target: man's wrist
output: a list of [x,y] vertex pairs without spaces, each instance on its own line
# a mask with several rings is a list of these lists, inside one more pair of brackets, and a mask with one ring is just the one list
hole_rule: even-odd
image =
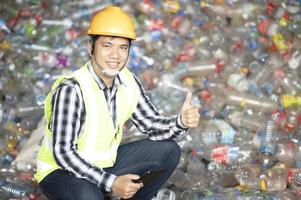
[[176,123],[177,127],[179,127],[181,129],[186,130],[190,128],[188,127],[186,127],[182,122],[181,118],[181,114],[179,114],[177,118]]

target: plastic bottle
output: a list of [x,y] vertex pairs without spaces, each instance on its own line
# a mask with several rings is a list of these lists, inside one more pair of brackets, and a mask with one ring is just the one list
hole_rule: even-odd
[[291,167],[294,166],[295,158],[295,149],[293,143],[291,142],[287,139],[282,139],[284,140],[278,140],[276,148],[275,158],[280,162],[286,164],[286,165]]
[[287,133],[291,132],[297,128],[300,123],[299,118],[300,120],[301,112],[301,107],[290,107],[286,109],[286,120],[284,125],[283,126],[284,131]]
[[296,200],[300,199],[298,197],[297,191],[293,190],[291,190],[287,189],[287,190],[280,192],[279,192],[274,196],[278,199],[276,200]]
[[201,135],[202,141],[205,145],[209,146],[212,145],[216,145],[220,141],[221,135],[220,131],[217,128],[213,122],[214,121],[209,120],[205,126],[206,126],[202,132]]
[[250,81],[244,76],[246,75],[240,74],[232,74],[228,77],[227,81],[227,85],[236,90],[240,92],[248,92],[248,91],[250,87]]
[[235,177],[239,183],[242,188],[246,190],[255,190],[260,189],[260,185],[259,176],[261,172],[260,166],[255,164],[242,164],[242,165],[238,167],[238,168],[235,172]]
[[294,78],[292,74],[286,73],[288,74],[285,74],[280,81],[281,85],[284,89],[284,90],[286,93],[287,94],[296,95],[301,93],[301,88],[299,88],[295,85],[294,80]]
[[276,191],[283,191],[286,189],[287,185],[288,170],[287,169],[285,165],[281,164],[278,164],[267,170],[264,174],[260,175],[260,182],[261,188],[265,191],[271,191],[269,192]]
[[207,76],[216,72],[217,71],[217,67],[216,64],[212,63],[213,64],[206,64],[202,62],[192,62],[187,68],[187,75],[190,76]]
[[0,30],[3,30],[7,32],[7,33],[11,33],[11,31],[7,26],[4,20],[0,18]]
[[176,14],[181,9],[181,5],[178,3],[180,2],[174,1],[167,0],[167,1],[162,2],[162,6],[164,11],[168,13],[171,13]]
[[27,106],[23,106],[20,104],[22,103],[18,104],[15,113],[16,111],[16,116],[20,117],[24,117],[33,115],[34,114],[39,114],[37,113],[41,114],[43,112],[44,106],[45,105],[37,105]]
[[192,153],[190,160],[188,162],[187,169],[186,169],[189,179],[192,184],[192,185],[191,189],[198,190],[198,189],[202,189],[208,187],[208,180],[206,167],[205,165],[199,158],[195,153]]
[[248,18],[252,16],[252,12],[256,9],[258,9],[255,4],[243,4],[239,6],[232,7],[227,5],[228,4],[210,4],[203,1],[201,1],[200,4],[201,4],[201,8],[206,9],[208,9],[215,13],[215,14],[223,16],[232,17],[242,16],[247,19]]
[[21,183],[17,183],[12,181],[8,181],[4,179],[0,179],[0,188],[3,193],[9,197],[7,198],[18,198],[27,197],[33,192],[33,188],[23,184],[23,186]]
[[301,97],[296,95],[284,94],[280,97],[282,107],[286,108],[291,107],[289,106],[296,107],[301,106]]
[[266,80],[268,80],[271,75],[272,75],[273,71],[273,70],[272,66],[266,63],[267,64],[261,64],[264,65],[257,68],[252,71],[250,76],[248,80],[250,81],[249,88],[250,91],[255,94],[258,95],[260,94],[259,88],[264,84]]
[[231,90],[232,91],[224,91],[225,99],[226,104],[233,105],[246,108],[253,109],[256,111],[266,113],[271,113],[277,110],[278,106],[276,102],[266,97],[258,97],[255,95],[244,93],[239,93],[235,91]]
[[293,52],[289,60],[288,61],[288,65],[290,69],[297,70],[300,68],[301,62],[301,51],[299,50],[297,50]]
[[292,188],[296,190],[296,191],[300,191],[301,189],[301,172],[300,170],[296,170],[293,176],[293,178],[291,184]]
[[242,164],[253,163],[256,158],[257,151],[253,145],[251,144],[251,140],[247,142],[244,141],[240,143],[238,143],[238,148],[236,148],[237,152],[238,153],[233,153],[238,155],[232,157],[234,157],[234,158],[232,162],[234,162],[238,164]]
[[181,189],[184,189],[191,188],[193,185],[189,178],[188,174],[178,169],[175,169],[175,170],[172,175],[169,179],[170,180],[168,181],[177,187]]
[[276,151],[277,131],[277,127],[274,120],[268,120],[266,124],[266,128],[263,140],[262,139],[260,149],[261,153],[265,154],[269,154],[274,155]]
[[261,167],[261,170],[264,171],[270,168],[276,164],[277,163],[277,159],[272,155],[268,153],[260,153],[257,158],[256,161],[257,162],[258,162]]
[[196,154],[197,153],[193,153],[196,151],[193,151],[191,157],[188,162],[187,168],[187,172],[192,175],[199,176],[204,176],[206,173],[206,168],[204,163],[199,159],[198,158]]
[[160,189],[157,194],[156,197],[152,200],[176,200],[176,196],[175,193],[171,190],[164,188],[162,189]]
[[215,185],[218,184],[220,180],[219,179],[219,173],[221,173],[225,168],[224,164],[219,163],[214,161],[212,161],[208,164],[207,169],[209,178],[210,176],[209,182],[210,180],[209,184],[211,185]]
[[266,124],[265,119],[266,121],[266,117],[262,115],[247,115],[242,112],[238,111],[234,111],[228,116],[228,120],[229,118],[231,124],[232,124],[236,127],[241,127],[249,130],[255,132],[264,128]]
[[301,168],[301,143],[298,143],[296,148],[295,151],[295,158],[294,156],[295,162],[295,167],[297,168]]

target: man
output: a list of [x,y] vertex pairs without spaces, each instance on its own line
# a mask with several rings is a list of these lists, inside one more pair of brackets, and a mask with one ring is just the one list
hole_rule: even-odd
[[[125,199],[151,199],[170,176],[177,165],[181,154],[181,149],[172,139],[186,135],[188,128],[193,128],[197,126],[199,119],[198,108],[190,105],[192,93],[188,93],[179,115],[169,118],[160,116],[149,100],[140,82],[125,66],[129,57],[130,44],[136,37],[133,23],[129,15],[123,11],[119,7],[109,6],[97,13],[91,21],[87,34],[91,36],[89,51],[91,59],[85,65],[67,77],[60,78],[53,84],[52,91],[48,94],[45,104],[45,115],[47,122],[47,128],[37,160],[37,171],[35,176],[42,190],[50,200],[99,200],[104,199],[104,194],[110,192],[115,196]],[[142,133],[147,134],[149,138],[121,145],[122,133],[122,127],[129,118]],[[148,171],[156,171],[161,169],[163,173],[149,184],[135,183],[138,178]]]

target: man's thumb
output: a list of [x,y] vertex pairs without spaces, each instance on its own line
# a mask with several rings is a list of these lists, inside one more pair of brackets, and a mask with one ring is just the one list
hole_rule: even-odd
[[192,93],[190,90],[189,93],[188,91],[185,99],[184,104],[185,105],[190,106],[191,104],[192,97]]

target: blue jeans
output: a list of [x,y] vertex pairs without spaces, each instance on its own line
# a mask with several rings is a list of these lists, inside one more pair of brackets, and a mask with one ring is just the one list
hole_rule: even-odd
[[[152,141],[149,139],[144,139],[142,140],[136,141],[121,145],[118,150],[115,166],[108,168],[104,168],[104,170],[117,176],[131,173],[141,175],[150,170],[164,170],[163,174],[155,180],[139,190],[131,199],[136,200],[147,200],[151,199],[168,179],[176,167],[181,155],[181,149],[174,140]],[[70,173],[64,170],[55,170],[44,178],[39,184],[44,194],[51,200],[104,200],[104,191],[98,188],[95,184],[91,183],[86,180],[77,178]]]

